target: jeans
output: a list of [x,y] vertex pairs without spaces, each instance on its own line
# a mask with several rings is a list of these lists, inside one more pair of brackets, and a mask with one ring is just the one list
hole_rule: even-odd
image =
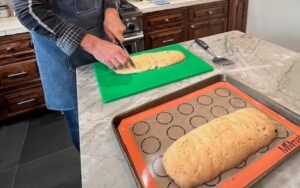
[[73,110],[63,111],[64,113],[64,115],[68,123],[70,132],[71,133],[71,137],[74,145],[77,149],[79,151],[80,151],[79,138],[79,129],[78,112],[77,108]]

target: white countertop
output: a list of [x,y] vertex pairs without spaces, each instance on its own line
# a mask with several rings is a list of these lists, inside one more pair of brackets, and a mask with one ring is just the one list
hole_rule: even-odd
[[[111,124],[112,118],[118,114],[165,95],[188,86],[215,75],[225,73],[288,109],[299,115],[300,115],[300,91],[299,82],[300,78],[299,74],[300,70],[300,54],[244,33],[233,31],[232,32],[224,33],[203,38],[215,53],[233,60],[236,64],[232,67],[225,67],[215,66],[211,60],[213,58],[192,40],[180,44],[216,68],[214,71],[202,75],[196,76],[137,94],[129,97],[105,104],[102,103],[92,64],[77,68],[77,81],[79,124],[81,155],[81,162],[82,184],[82,188],[128,188],[132,188],[136,187],[135,181],[131,173],[128,165],[123,155],[113,131]],[[289,187],[300,187],[300,150],[281,165],[276,168],[254,187],[274,188]]]
[[0,18],[0,36],[11,35],[21,33],[28,32],[28,31],[19,21],[16,17],[9,17],[7,18]]
[[151,0],[145,0],[141,1],[135,0],[128,0],[128,2],[129,2],[138,8],[142,13],[146,13],[151,12],[177,8],[195,5],[200,4],[208,3],[212,2],[221,1],[219,0],[169,0],[169,4],[161,5],[157,5],[151,2]]

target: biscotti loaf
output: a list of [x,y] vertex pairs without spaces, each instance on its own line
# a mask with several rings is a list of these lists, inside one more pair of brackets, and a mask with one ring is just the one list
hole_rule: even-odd
[[116,73],[121,74],[129,74],[141,72],[157,68],[161,68],[169,66],[180,62],[185,59],[185,55],[182,52],[173,50],[175,51],[166,51],[149,53],[145,53],[140,55],[132,56],[131,58],[135,66],[135,67],[131,66],[129,63],[127,67],[126,67],[115,70]]
[[261,148],[271,143],[276,138],[277,132],[276,127],[268,116],[253,108],[244,108],[225,116],[213,120],[193,130],[173,143],[166,151],[163,156],[163,165],[168,175],[175,181],[178,186],[186,188],[202,184],[215,178],[221,173],[238,165],[245,160],[252,154],[256,153]]

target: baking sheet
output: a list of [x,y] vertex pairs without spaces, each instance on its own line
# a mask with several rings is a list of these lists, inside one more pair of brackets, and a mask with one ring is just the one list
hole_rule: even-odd
[[[287,152],[281,152],[285,155],[279,156],[275,153],[279,151],[278,146],[288,139],[296,138],[296,132],[300,129],[291,123],[272,111],[231,84],[220,79],[218,82],[212,82],[202,89],[198,89],[194,86],[187,89],[194,90],[188,94],[169,101],[156,106],[147,105],[138,113],[134,113],[125,118],[120,116],[115,119],[116,131],[121,144],[124,149],[139,183],[143,187],[178,187],[166,174],[161,163],[162,156],[165,150],[177,139],[193,129],[204,124],[213,119],[230,113],[242,108],[249,107],[255,107],[272,117],[278,129],[278,138],[274,140],[271,144],[262,148],[255,154],[234,168],[221,174],[217,178],[198,187],[210,187],[218,185],[236,183],[235,185],[248,185],[258,178],[257,174],[251,174],[250,170],[259,164],[257,163],[270,155],[277,156],[275,159],[281,159],[289,154],[292,150],[296,149],[299,145]],[[262,176],[271,166],[267,167],[262,167],[260,171]],[[244,180],[246,175],[249,178]],[[139,112],[136,108],[134,111]],[[279,161],[275,161],[273,165]]]

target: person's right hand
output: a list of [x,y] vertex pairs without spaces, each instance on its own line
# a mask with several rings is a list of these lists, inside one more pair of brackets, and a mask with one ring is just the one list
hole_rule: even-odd
[[91,54],[99,61],[105,64],[112,69],[118,68],[124,65],[128,62],[129,54],[120,47],[117,45],[107,41],[101,39],[95,36],[90,34],[86,34],[83,38],[80,44],[82,48]]

